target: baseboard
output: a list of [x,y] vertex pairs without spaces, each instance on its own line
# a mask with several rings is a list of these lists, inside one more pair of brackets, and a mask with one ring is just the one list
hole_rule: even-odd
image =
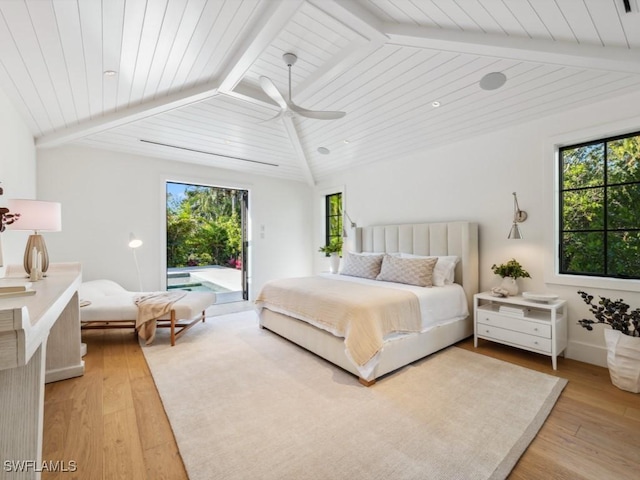
[[84,361],[81,361],[79,365],[76,365],[59,369],[51,370],[46,371],[45,378],[45,383],[49,383],[53,382],[67,379],[84,375]]
[[607,355],[607,351],[606,347],[575,341],[569,341],[564,357],[607,368],[607,363],[606,359]]

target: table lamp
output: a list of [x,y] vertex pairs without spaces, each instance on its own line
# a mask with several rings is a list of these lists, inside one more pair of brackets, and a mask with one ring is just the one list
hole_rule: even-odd
[[6,228],[19,231],[35,231],[29,236],[26,247],[23,264],[27,274],[31,274],[32,269],[36,268],[36,264],[39,258],[42,273],[47,271],[49,264],[49,259],[44,238],[38,233],[44,231],[61,231],[61,204],[57,202],[50,202],[34,200],[18,199],[13,199],[8,202],[9,209],[14,212],[20,212],[20,221],[12,224]]

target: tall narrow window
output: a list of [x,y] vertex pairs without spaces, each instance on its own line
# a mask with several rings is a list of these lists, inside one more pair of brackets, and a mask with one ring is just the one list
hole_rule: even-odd
[[560,168],[560,226],[559,230],[560,260],[560,273],[621,278],[640,278],[640,193],[640,131],[630,134],[564,147],[559,150]]
[[342,198],[342,193],[336,193],[325,196],[325,237],[326,245],[342,241],[343,229]]

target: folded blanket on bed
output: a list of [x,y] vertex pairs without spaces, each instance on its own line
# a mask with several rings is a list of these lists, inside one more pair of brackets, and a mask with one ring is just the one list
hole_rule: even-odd
[[347,354],[356,365],[361,367],[371,360],[382,348],[384,337],[390,333],[401,332],[419,332],[421,328],[420,306],[416,295],[408,291],[344,282],[337,282],[323,277],[305,277],[272,281],[265,284],[256,301],[257,308],[268,308],[308,322],[333,334],[345,338],[345,349]]
[[186,291],[174,291],[172,292],[158,292],[141,294],[134,297],[134,301],[138,308],[136,323],[136,328],[140,337],[144,339],[147,345],[151,344],[155,338],[156,324],[155,320],[169,313],[174,303],[186,295]]

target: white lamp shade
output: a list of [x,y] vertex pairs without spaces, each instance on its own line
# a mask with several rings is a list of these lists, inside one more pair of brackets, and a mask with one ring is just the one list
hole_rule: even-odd
[[133,233],[130,233],[128,246],[133,249],[135,249],[139,247],[143,244],[142,240],[138,239]]
[[11,213],[20,213],[19,219],[6,228],[14,230],[55,231],[61,231],[61,204],[57,202],[50,202],[34,200],[18,199],[8,200],[8,207]]

